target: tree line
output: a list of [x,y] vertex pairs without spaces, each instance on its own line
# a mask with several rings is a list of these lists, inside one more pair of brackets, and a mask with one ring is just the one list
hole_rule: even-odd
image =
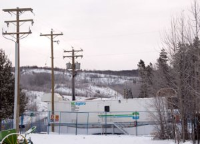
[[[134,70],[121,70],[117,71],[111,70],[79,70],[87,73],[94,73],[103,74],[110,75],[123,76],[138,77],[138,72],[137,68],[136,70],[132,69]],[[46,67],[30,66],[21,66],[21,68],[20,66],[21,70],[36,69],[38,69],[51,70],[51,67]],[[54,69],[55,71],[59,71],[62,72],[66,70],[66,69],[55,67]],[[12,69],[13,73],[14,71],[14,66]]]
[[[164,115],[158,120],[160,121],[159,128],[159,133],[158,137],[162,139],[172,138],[177,139],[177,126],[179,123],[180,127],[178,128],[179,134],[179,139],[182,139],[184,141],[189,139],[193,140],[193,143],[199,142],[200,132],[200,104],[199,106],[200,98],[200,42],[199,38],[200,22],[200,12],[199,3],[195,0],[191,5],[190,10],[182,12],[179,17],[173,17],[171,23],[170,30],[166,31],[164,35],[163,44],[159,57],[155,65],[151,64],[145,66],[145,62],[142,60],[139,61],[138,66],[139,73],[141,80],[141,85],[139,97],[153,97],[158,98],[159,96],[163,96],[168,97],[168,99],[173,97],[177,99],[177,102],[173,101],[167,101],[168,107],[170,102],[172,103],[173,107],[171,113],[174,113],[175,109],[179,112],[180,120],[178,124],[173,125],[172,121],[170,127],[169,119],[164,121]],[[172,114],[173,120],[175,119]]]

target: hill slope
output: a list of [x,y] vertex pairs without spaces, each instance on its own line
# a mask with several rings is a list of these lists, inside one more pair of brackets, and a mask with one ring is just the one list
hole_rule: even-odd
[[[124,89],[129,89],[132,93],[132,97],[138,97],[139,90],[139,86],[140,86],[138,77],[128,76],[123,76],[121,73],[120,76],[109,74],[102,74],[102,72],[98,73],[97,71],[93,72],[85,71],[81,71],[77,73],[75,80],[75,91],[76,99],[79,100],[95,98],[98,99],[119,99],[123,98],[124,93]],[[51,70],[47,69],[29,68],[30,69],[22,69],[21,74],[21,86],[25,91],[29,97],[30,102],[28,110],[35,110],[42,111],[46,110],[45,104],[41,102],[41,98],[44,93],[51,93]],[[71,88],[71,75],[69,71],[59,70],[55,70],[55,86],[54,88],[55,92],[61,94],[65,100],[71,100],[72,91]]]

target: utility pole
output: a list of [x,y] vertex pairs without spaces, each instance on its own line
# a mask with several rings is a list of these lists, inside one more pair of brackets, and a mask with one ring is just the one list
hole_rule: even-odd
[[[43,36],[50,37],[51,43],[51,64],[52,78],[52,116],[54,120],[54,59],[53,61],[54,57],[52,56],[54,56],[53,49],[53,42],[55,42],[59,43],[59,41],[54,41],[54,38],[60,35],[63,35],[63,33],[61,33],[57,34],[53,33],[53,29],[52,29],[50,34],[40,34],[40,36]],[[52,124],[52,132],[54,132],[54,124]]]
[[76,50],[72,49],[71,51],[66,51],[66,50],[63,52],[68,52],[69,54],[69,52],[73,54],[70,56],[63,56],[63,58],[68,57],[68,58],[72,58],[72,64],[70,63],[68,63],[67,69],[71,69],[72,71],[72,101],[73,101],[77,100],[75,98],[75,83],[76,69],[80,69],[80,64],[78,63],[75,64],[75,58],[82,57],[84,56],[82,55],[76,55],[75,52],[80,52],[84,51],[82,49],[80,50]]
[[[15,42],[15,98],[14,121],[14,127],[18,133],[19,131],[19,119],[20,101],[20,39],[24,38],[30,34],[32,33],[30,29],[29,30],[28,32],[20,32],[20,29],[21,23],[30,22],[31,22],[33,26],[33,20],[31,19],[26,19],[20,20],[19,16],[25,12],[29,12],[27,11],[33,12],[33,9],[31,8],[17,8],[19,7],[12,9],[3,9],[4,12],[7,12],[11,14],[15,14],[16,16],[16,20],[5,21],[8,27],[10,23],[14,23],[12,24],[16,25],[16,32],[8,32],[6,31],[1,33],[4,35],[9,35],[16,39],[15,41],[11,39],[9,39]],[[4,37],[7,39],[9,38]]]

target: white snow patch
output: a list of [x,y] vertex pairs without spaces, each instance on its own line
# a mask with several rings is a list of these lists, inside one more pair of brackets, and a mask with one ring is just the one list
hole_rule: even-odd
[[[134,136],[112,135],[73,135],[65,135],[49,134],[51,135],[43,134],[30,134],[32,140],[34,144],[64,144],[68,143],[73,144],[123,144],[121,143],[128,144],[169,144],[174,144],[176,143],[172,140],[153,140],[152,137],[142,137],[144,136],[138,137]],[[186,142],[183,144],[191,144],[191,142]]]
[[[51,70],[43,69],[23,69],[22,72],[22,74],[27,74],[40,73],[51,73]],[[63,72],[58,71],[54,71],[54,74],[63,74]]]
[[29,97],[33,97],[33,101],[29,101],[28,104],[29,105],[33,104],[34,103],[37,107],[37,111],[47,111],[47,103],[46,102],[42,102],[42,100],[41,99],[44,94],[44,92],[32,91],[25,91],[26,93]]

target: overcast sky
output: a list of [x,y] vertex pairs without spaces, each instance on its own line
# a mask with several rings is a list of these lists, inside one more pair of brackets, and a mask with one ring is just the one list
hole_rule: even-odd
[[[43,37],[39,37],[40,33],[44,34],[49,33],[53,29],[55,33],[59,33],[63,32],[64,36],[60,36],[55,39],[60,41],[59,45],[54,42],[54,63],[55,67],[65,68],[66,62],[72,61],[68,58],[63,59],[63,55],[68,55],[62,51],[65,50],[71,50],[72,45],[76,50],[83,48],[83,57],[76,60],[81,63],[82,69],[99,70],[126,70],[137,69],[137,65],[140,59],[144,60],[147,65],[150,62],[155,63],[160,51],[162,43],[161,38],[165,30],[169,28],[171,17],[180,14],[182,10],[188,10],[192,1],[193,0],[54,0],[0,0],[0,27],[9,32],[15,31],[15,26],[11,24],[8,28],[4,22],[6,20],[15,20],[15,15],[11,15],[2,11],[2,9],[21,7],[19,8],[33,8],[34,14],[27,12],[20,16],[20,19],[34,19],[34,25],[27,23],[20,27],[21,31],[27,31],[30,27],[33,33],[21,41],[20,52],[20,56],[21,66],[33,65],[42,66],[51,66],[51,56],[50,39]],[[15,47],[14,42],[6,39],[0,34],[0,48],[4,49],[8,57],[12,62],[14,67]]]

